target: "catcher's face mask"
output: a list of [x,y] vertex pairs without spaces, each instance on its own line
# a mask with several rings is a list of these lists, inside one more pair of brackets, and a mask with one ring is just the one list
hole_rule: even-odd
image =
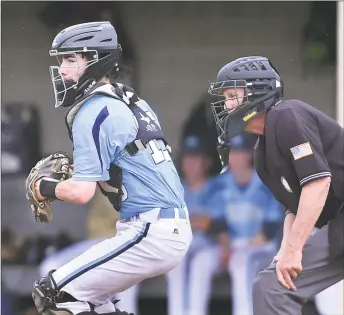
[[82,77],[90,66],[99,60],[97,51],[87,51],[92,54],[92,58],[87,58],[82,51],[74,51],[58,52],[54,50],[49,51],[50,56],[55,56],[58,62],[58,66],[50,66],[50,75],[54,90],[55,102],[55,107],[64,106],[69,106],[73,104],[75,100],[77,90]]

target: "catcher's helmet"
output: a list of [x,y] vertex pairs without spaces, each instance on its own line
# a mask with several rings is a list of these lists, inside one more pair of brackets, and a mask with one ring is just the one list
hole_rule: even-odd
[[121,47],[118,43],[117,34],[113,26],[108,22],[90,22],[72,26],[63,30],[54,38],[51,49],[49,52],[50,56],[56,56],[58,59],[64,56],[79,54],[86,55],[88,60],[85,72],[79,76],[76,82],[64,79],[60,74],[58,66],[51,66],[50,71],[51,79],[53,84],[55,97],[55,107],[62,106],[69,106],[84,96],[102,78],[110,73],[110,71],[119,71],[118,64],[121,51]]
[[[219,143],[223,144],[227,142],[232,138],[242,133],[247,122],[257,114],[268,109],[279,101],[283,95],[283,83],[281,78],[276,69],[266,57],[258,56],[250,56],[237,59],[222,67],[217,76],[217,82],[211,84],[208,91],[209,94],[217,97],[217,101],[212,102],[211,105],[219,135]],[[225,102],[231,99],[222,96],[222,91],[227,88],[244,88],[244,93],[241,103],[238,100],[238,96],[233,97],[238,101],[239,106],[232,110],[228,110],[225,106]]]

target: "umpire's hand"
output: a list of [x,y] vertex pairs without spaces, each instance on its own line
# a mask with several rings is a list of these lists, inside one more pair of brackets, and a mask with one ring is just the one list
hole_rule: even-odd
[[281,285],[290,290],[296,290],[296,286],[294,284],[292,280],[296,278],[298,274],[302,272],[302,251],[296,251],[288,246],[282,246],[280,250],[275,257],[276,262],[277,260],[276,267],[276,272],[277,278]]

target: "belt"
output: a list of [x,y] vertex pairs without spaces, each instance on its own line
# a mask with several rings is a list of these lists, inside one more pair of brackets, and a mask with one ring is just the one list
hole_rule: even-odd
[[140,213],[128,218],[120,219],[120,222],[126,223],[127,222],[141,221],[145,221],[149,222],[150,220],[169,219],[187,219],[187,209],[185,208],[164,208],[158,209],[159,208]]

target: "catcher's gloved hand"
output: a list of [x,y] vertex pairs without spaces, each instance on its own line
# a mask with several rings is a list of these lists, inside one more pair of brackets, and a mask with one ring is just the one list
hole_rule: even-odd
[[26,180],[26,196],[29,201],[34,216],[37,222],[43,222],[47,223],[51,221],[52,217],[51,202],[57,199],[52,198],[47,198],[39,202],[35,193],[35,184],[38,180],[43,178],[47,178],[51,181],[55,181],[57,182],[65,180],[71,177],[73,173],[70,164],[70,160],[67,154],[63,152],[56,152],[38,162],[32,169],[29,174]]

